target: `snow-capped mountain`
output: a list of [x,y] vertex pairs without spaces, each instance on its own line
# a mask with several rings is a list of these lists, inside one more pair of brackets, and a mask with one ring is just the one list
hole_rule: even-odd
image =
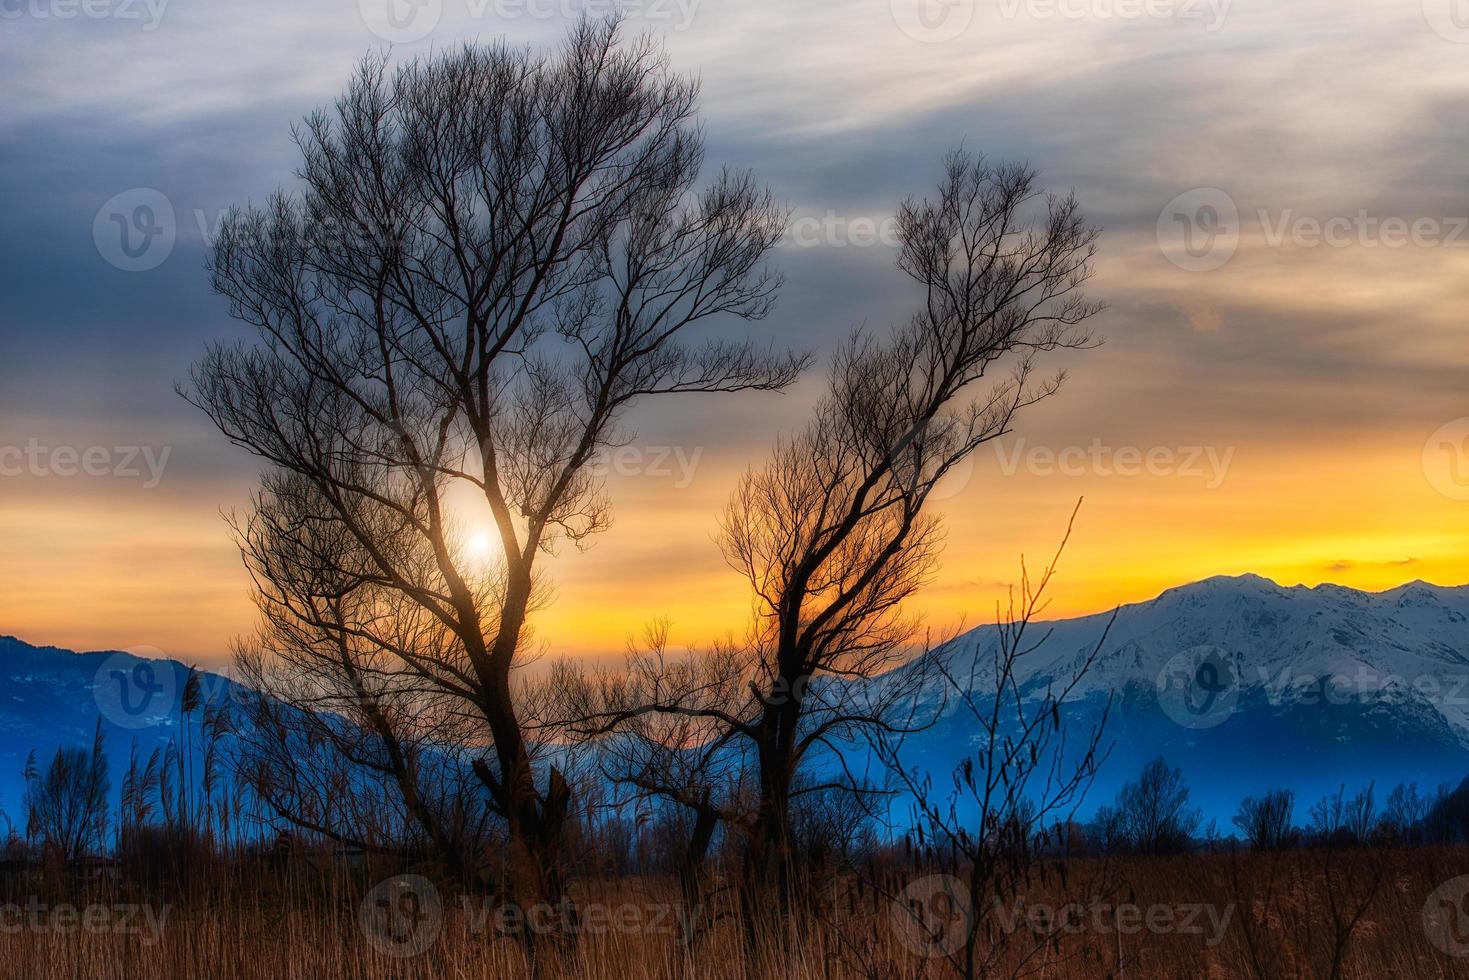
[[[1301,809],[1345,782],[1350,790],[1374,782],[1380,801],[1397,782],[1417,782],[1422,791],[1469,776],[1469,586],[1442,587],[1416,581],[1378,594],[1332,585],[1283,587],[1256,575],[1213,578],[1166,591],[1151,601],[1121,607],[1108,631],[1109,614],[1032,625],[1031,642],[1044,635],[1044,643],[1020,660],[1016,678],[1027,697],[1039,698],[1071,681],[1106,632],[1099,654],[1074,687],[1062,714],[1078,730],[1094,725],[1109,697],[1113,708],[1102,739],[1112,750],[1082,813],[1104,802],[1151,757],[1162,755],[1186,771],[1196,804],[1225,827],[1240,798],[1279,786],[1294,789]],[[977,691],[990,690],[996,629],[977,628],[931,654]],[[940,771],[973,743],[972,721],[951,705],[938,725],[912,740],[913,762]]]

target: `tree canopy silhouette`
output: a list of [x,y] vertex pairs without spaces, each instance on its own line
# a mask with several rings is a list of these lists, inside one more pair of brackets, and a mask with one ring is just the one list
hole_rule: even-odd
[[[352,699],[399,785],[413,790],[412,760],[395,763],[392,730],[446,717],[471,725],[484,752],[473,765],[510,837],[518,881],[556,894],[559,840],[569,792],[560,772],[535,772],[536,742],[512,689],[534,612],[547,596],[537,559],[564,541],[580,546],[611,522],[607,501],[591,464],[598,452],[629,437],[621,424],[628,408],[644,395],[780,389],[795,378],[806,359],[736,339],[689,339],[690,327],[712,319],[755,320],[768,314],[779,283],[762,263],[783,229],[784,214],[750,175],[725,171],[700,189],[703,139],[695,123],[697,84],[674,71],[651,39],[621,40],[617,21],[582,22],[553,54],[478,43],[392,67],[380,56],[365,60],[334,108],[313,113],[297,131],[302,189],[227,213],[209,267],[234,316],[258,328],[256,343],[211,348],[184,393],[230,438],[269,465],[239,534],[266,618],[265,648],[295,650],[289,662],[312,678],[328,677],[329,708]],[[483,501],[493,519],[497,560],[478,563],[468,554],[452,495],[463,491]],[[416,697],[450,706],[441,712],[406,708]]]

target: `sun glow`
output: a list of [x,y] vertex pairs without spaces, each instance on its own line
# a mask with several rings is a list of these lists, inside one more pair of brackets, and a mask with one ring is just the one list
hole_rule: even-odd
[[474,531],[469,534],[465,543],[465,551],[467,556],[478,564],[487,563],[493,556],[493,541],[490,534],[486,531]]

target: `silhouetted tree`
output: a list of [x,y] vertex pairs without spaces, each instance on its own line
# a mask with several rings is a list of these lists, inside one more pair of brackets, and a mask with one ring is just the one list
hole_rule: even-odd
[[68,862],[74,862],[105,847],[110,810],[108,801],[111,785],[101,723],[99,718],[90,751],[82,748],[59,748],[44,772],[37,771],[33,762],[28,762],[25,804],[28,838],[39,841],[46,852]]
[[[230,300],[231,314],[259,328],[258,344],[211,348],[186,393],[230,439],[270,466],[244,529],[256,573],[265,601],[296,622],[318,665],[332,649],[379,658],[368,694],[413,684],[428,697],[452,699],[455,717],[475,719],[476,772],[510,838],[511,879],[531,897],[558,899],[570,786],[557,768],[536,771],[537,736],[523,717],[515,680],[534,612],[545,596],[537,558],[565,541],[580,546],[610,523],[608,506],[592,464],[598,452],[627,438],[620,424],[632,403],[649,394],[779,389],[796,377],[805,360],[725,339],[686,340],[690,327],[724,315],[752,321],[769,311],[778,282],[760,265],[781,234],[785,216],[749,176],[727,172],[696,192],[703,142],[694,121],[698,86],[673,72],[652,40],[620,43],[617,23],[581,23],[558,52],[544,55],[504,45],[471,45],[389,69],[383,58],[366,60],[333,110],[316,112],[300,128],[302,194],[277,194],[263,207],[231,210],[219,229],[211,264],[213,286]],[[478,501],[493,521],[497,555],[489,563],[465,553],[464,522],[452,503],[459,492]],[[352,689],[361,660],[330,680],[338,691]],[[392,776],[410,793],[412,767],[392,764]],[[411,606],[422,631],[405,633],[398,623]],[[415,723],[389,710],[391,724]],[[283,565],[289,581],[268,580]]]
[[1438,785],[1424,821],[1424,829],[1428,840],[1443,843],[1469,839],[1469,779],[1465,779],[1453,790],[1446,784]]
[[1346,833],[1347,803],[1344,783],[1336,791],[1321,798],[1310,807],[1307,828],[1314,838],[1320,841],[1335,841]]
[[[749,890],[776,888],[776,910],[786,907],[799,857],[794,847],[792,815],[795,796],[835,788],[860,795],[873,792],[867,775],[841,770],[841,749],[875,727],[901,730],[901,714],[924,679],[912,671],[877,686],[848,683],[889,671],[911,657],[918,633],[903,605],[930,577],[939,548],[938,522],[924,510],[935,485],[980,446],[1007,433],[1020,411],[1057,391],[1061,377],[1036,379],[1038,356],[1091,343],[1078,326],[1100,309],[1082,295],[1097,238],[1073,197],[1048,197],[1037,207],[1036,173],[1025,165],[993,164],[958,151],[949,156],[936,200],[906,201],[898,212],[899,266],[921,293],[911,321],[881,337],[858,333],[836,354],[826,391],[806,428],[778,442],[770,462],[743,477],[722,520],[720,541],[726,560],[748,583],[757,610],[740,666],[744,697],[724,706],[665,699],[635,710],[698,711],[723,722],[730,740],[745,743],[756,775],[756,808],[748,823],[745,880]],[[829,760],[831,772],[803,782],[800,775],[815,755]],[[1007,368],[1008,378],[985,386]]]
[[1406,784],[1397,784],[1390,792],[1386,800],[1383,817],[1388,829],[1400,842],[1415,843],[1421,840],[1423,829],[1421,825],[1428,814],[1430,801],[1418,791],[1417,782]]
[[1294,804],[1294,792],[1285,789],[1271,790],[1259,797],[1248,797],[1241,801],[1238,812],[1233,818],[1233,823],[1242,832],[1252,848],[1256,850],[1273,850],[1285,846],[1290,840],[1292,825],[1291,821]]
[[[601,774],[629,791],[623,804],[638,807],[653,800],[682,813],[672,823],[683,831],[676,860],[687,928],[702,930],[705,863],[720,826],[745,833],[752,810],[748,754],[722,720],[725,709],[748,693],[742,688],[742,658],[728,643],[677,657],[668,650],[670,624],[662,619],[647,626],[640,643],[630,643],[624,669],[586,671],[561,662],[552,681],[562,700],[561,716],[572,720],[569,730],[595,744]],[[682,710],[663,710],[669,705],[680,705]]]
[[1177,853],[1188,849],[1201,819],[1199,811],[1188,807],[1189,789],[1180,768],[1170,766],[1161,755],[1145,765],[1137,781],[1125,784],[1118,793],[1114,805],[1119,820],[1121,837],[1130,849],[1146,854]]
[[1379,818],[1375,803],[1374,784],[1369,784],[1353,796],[1347,803],[1344,826],[1356,841],[1363,843],[1370,842],[1379,830]]

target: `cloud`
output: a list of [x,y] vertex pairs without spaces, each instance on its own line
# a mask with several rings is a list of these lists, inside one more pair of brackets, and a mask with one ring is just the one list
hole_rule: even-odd
[[1412,557],[1399,560],[1377,561],[1361,561],[1341,559],[1329,562],[1323,567],[1327,572],[1338,573],[1368,569],[1390,569],[1411,567],[1420,564],[1419,559]]

